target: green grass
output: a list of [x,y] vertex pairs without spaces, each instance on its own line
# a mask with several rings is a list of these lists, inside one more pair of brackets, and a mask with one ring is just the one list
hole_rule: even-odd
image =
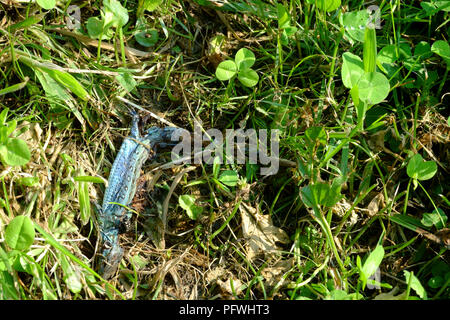
[[[103,1],[96,1],[81,7],[81,30],[67,30],[65,20],[68,5],[45,10],[33,2],[16,8],[1,2],[0,56],[0,299],[376,299],[449,299],[450,291],[448,212],[450,208],[448,74],[450,59],[448,45],[449,1],[379,1],[380,29],[359,29],[358,20],[367,21],[365,1],[343,1],[337,9],[327,12],[314,0],[265,1],[253,0],[211,1],[149,1],[154,7],[142,8],[144,2],[121,2],[128,13],[113,17],[110,25],[103,29],[87,29],[88,18],[102,19]],[[134,202],[133,227],[119,239],[126,252],[116,277],[107,282],[97,274],[98,228],[94,203],[100,203],[112,163],[130,126],[126,108],[118,96],[126,98],[164,120],[193,132],[195,122],[200,120],[202,129],[280,129],[280,169],[275,176],[260,176],[258,164],[192,164],[169,166],[170,156],[167,150],[144,166]],[[242,82],[238,73],[251,74],[247,67],[220,82],[215,71],[220,62],[234,59],[237,52],[244,47],[255,55],[250,82]],[[164,125],[151,115],[143,126]],[[148,43],[134,34],[148,30]],[[245,57],[253,61],[253,56],[245,50]],[[143,118],[149,113],[139,110]]]

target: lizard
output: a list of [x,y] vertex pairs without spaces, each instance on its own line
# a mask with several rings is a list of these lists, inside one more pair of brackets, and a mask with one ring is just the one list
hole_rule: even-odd
[[179,128],[173,127],[152,127],[145,131],[143,136],[140,135],[138,126],[139,120],[138,114],[134,111],[131,111],[132,121],[130,135],[125,138],[117,155],[112,166],[108,179],[108,185],[105,191],[102,205],[99,211],[99,223],[101,246],[101,250],[99,271],[103,278],[108,279],[114,275],[125,252],[119,243],[119,236],[124,225],[131,218],[125,207],[131,204],[135,194],[138,180],[142,166],[149,157],[155,156],[157,146],[170,145],[172,133]]

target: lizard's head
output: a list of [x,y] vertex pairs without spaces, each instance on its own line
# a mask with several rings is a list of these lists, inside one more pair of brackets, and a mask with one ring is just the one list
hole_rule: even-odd
[[108,279],[112,277],[115,273],[118,267],[123,256],[124,250],[119,246],[118,236],[117,232],[112,232],[112,234],[107,235],[102,233],[103,242],[102,251],[100,261],[100,273],[104,279]]
[[[187,131],[181,128],[173,127],[168,127],[162,128],[156,127],[152,127],[146,130],[146,138],[154,144],[162,145],[163,146],[176,145],[179,138],[182,134],[182,131]],[[174,140],[171,140],[173,136]]]

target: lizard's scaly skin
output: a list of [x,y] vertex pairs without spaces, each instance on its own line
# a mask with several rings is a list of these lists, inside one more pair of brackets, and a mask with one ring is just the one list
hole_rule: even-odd
[[118,237],[121,224],[127,213],[125,207],[130,205],[135,194],[138,180],[142,166],[158,144],[170,141],[172,133],[178,129],[171,127],[161,128],[157,127],[153,127],[147,130],[145,135],[142,138],[139,133],[138,124],[139,119],[137,114],[133,114],[133,119],[130,136],[124,140],[113,164],[108,180],[108,185],[105,191],[103,202],[99,217],[100,231],[103,248],[100,263],[100,272],[104,278],[108,279],[115,273],[123,255],[123,249],[120,247]]

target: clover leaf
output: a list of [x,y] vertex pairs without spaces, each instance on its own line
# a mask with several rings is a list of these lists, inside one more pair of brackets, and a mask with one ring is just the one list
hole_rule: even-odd
[[216,76],[219,80],[224,81],[229,80],[237,75],[238,79],[244,86],[249,87],[253,87],[258,83],[259,79],[259,75],[251,68],[254,64],[256,60],[254,53],[250,49],[242,48],[236,53],[234,61],[230,60],[222,61],[217,67],[216,72]]

